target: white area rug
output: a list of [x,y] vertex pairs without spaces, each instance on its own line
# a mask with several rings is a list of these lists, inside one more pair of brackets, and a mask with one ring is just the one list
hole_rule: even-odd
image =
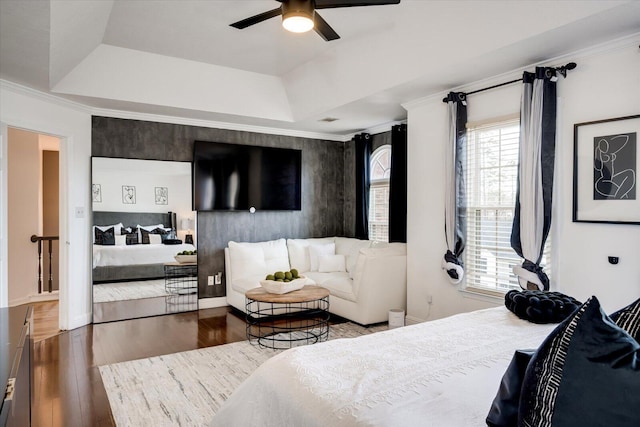
[[165,279],[156,279],[158,280],[136,281],[129,282],[107,283],[93,285],[93,302],[96,303],[117,301],[148,298],[159,297],[170,295],[165,289]]
[[[267,359],[281,351],[261,349],[244,341],[219,346],[103,366],[99,368],[117,426],[206,426],[223,403],[240,384],[246,378]],[[387,325],[365,328],[349,322],[337,325],[332,325],[330,331],[330,339],[350,338],[387,329]]]

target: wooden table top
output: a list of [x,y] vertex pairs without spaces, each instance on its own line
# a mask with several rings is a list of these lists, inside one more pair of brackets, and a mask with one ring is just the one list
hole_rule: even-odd
[[250,290],[245,293],[245,296],[249,299],[260,302],[275,303],[293,303],[306,302],[318,300],[329,296],[329,290],[320,286],[310,285],[306,285],[301,289],[283,294],[275,294],[267,292],[264,288],[258,287]]

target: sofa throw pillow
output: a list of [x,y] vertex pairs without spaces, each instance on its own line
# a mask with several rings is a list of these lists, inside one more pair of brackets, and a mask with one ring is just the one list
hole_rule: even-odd
[[346,259],[344,255],[320,255],[318,259],[319,264],[318,269],[319,272],[346,272]]
[[95,237],[94,241],[96,245],[115,245],[115,241],[114,226],[104,230],[100,229],[100,227],[96,227],[94,230],[94,237]]
[[263,249],[258,243],[248,243],[244,242],[240,243],[231,241],[228,243],[230,263],[230,271],[226,272],[228,278],[234,282],[241,279],[255,279],[255,287],[259,286],[259,281],[263,279],[266,275],[274,272],[268,272]]
[[310,267],[310,271],[318,271],[319,265],[319,257],[322,255],[335,255],[335,243],[328,243],[326,244],[314,245],[310,245],[309,247]]
[[516,350],[510,363],[502,378],[497,394],[492,403],[486,422],[489,427],[513,427],[517,425],[518,417],[518,410],[522,384],[526,369],[532,357],[536,350]]
[[628,427],[637,426],[640,406],[640,344],[625,331],[614,323],[603,311],[596,297],[592,297],[574,313],[556,328],[545,340],[530,361],[524,377],[519,407],[519,425],[535,427],[566,426],[605,426]]
[[635,340],[640,342],[640,298],[628,306],[610,315],[611,319],[620,327],[632,336]]
[[520,318],[527,321],[540,324],[549,323],[558,323],[565,319],[578,308],[581,303],[573,298],[558,292],[548,292],[536,290],[526,290],[524,291],[512,290],[505,295],[505,306]]

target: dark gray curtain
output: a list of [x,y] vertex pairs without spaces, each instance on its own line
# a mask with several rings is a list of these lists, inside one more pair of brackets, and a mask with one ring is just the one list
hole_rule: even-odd
[[407,124],[397,125],[392,127],[391,136],[391,162],[390,179],[389,202],[389,242],[406,242],[407,230]]
[[368,239],[369,234],[368,227],[369,200],[370,174],[371,136],[365,132],[354,137],[355,143],[356,197],[356,222],[355,237],[361,239]]
[[446,157],[445,194],[445,233],[447,249],[442,262],[442,267],[447,273],[451,282],[455,284],[459,283],[464,275],[462,256],[465,247],[466,229],[466,207],[467,203],[465,183],[464,178],[466,158],[466,126],[467,118],[466,93],[449,92],[447,99],[449,132]]
[[524,261],[522,265],[514,267],[514,272],[517,276],[521,287],[525,289],[534,288],[549,290],[549,279],[540,264],[551,223],[551,217],[555,147],[556,123],[556,70],[552,68],[537,67],[535,73],[525,72],[523,79],[523,89],[521,105],[520,152],[518,174],[518,184],[511,238],[511,246]]

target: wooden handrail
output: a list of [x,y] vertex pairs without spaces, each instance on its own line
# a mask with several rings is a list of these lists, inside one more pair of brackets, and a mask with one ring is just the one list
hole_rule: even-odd
[[42,282],[42,241],[48,241],[49,269],[48,288],[48,292],[51,293],[53,285],[52,266],[52,242],[55,240],[59,240],[59,236],[42,236],[32,235],[30,239],[32,243],[38,242],[38,285],[39,293],[43,293]]

